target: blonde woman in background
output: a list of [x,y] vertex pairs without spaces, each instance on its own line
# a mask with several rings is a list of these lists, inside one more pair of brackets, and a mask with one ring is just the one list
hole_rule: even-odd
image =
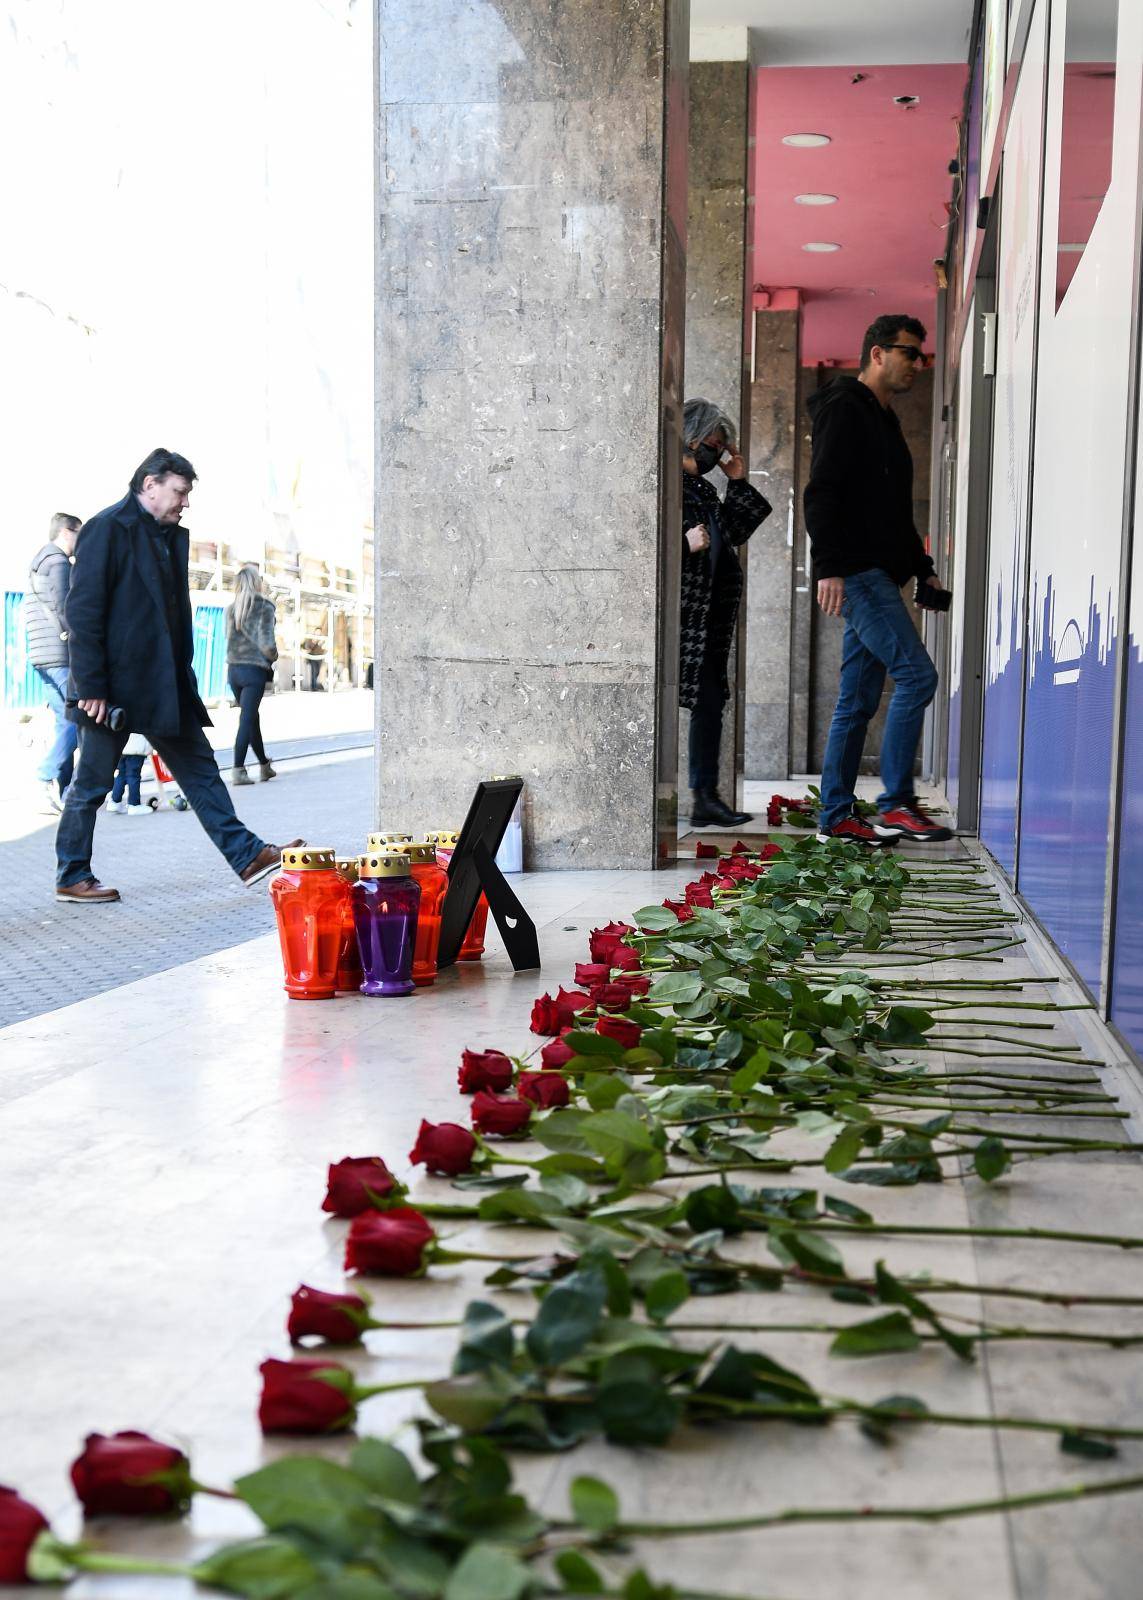
[[240,709],[240,719],[235,742],[232,781],[235,786],[254,783],[245,766],[247,749],[251,747],[259,764],[261,781],[277,776],[265,752],[261,734],[259,708],[277,657],[275,604],[267,594],[256,565],[248,564],[241,568],[236,578],[234,598],[226,614],[226,634],[228,677],[233,696]]

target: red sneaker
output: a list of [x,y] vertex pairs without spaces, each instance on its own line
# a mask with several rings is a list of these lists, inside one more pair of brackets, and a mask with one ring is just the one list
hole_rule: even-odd
[[871,825],[856,816],[851,815],[829,829],[819,829],[816,836],[818,842],[827,842],[832,839],[838,839],[874,848],[885,846],[896,834],[887,830],[883,832],[877,824]]
[[950,840],[953,836],[952,830],[932,820],[917,801],[912,801],[881,814],[876,825],[884,837],[901,839],[906,838],[924,842],[936,842]]

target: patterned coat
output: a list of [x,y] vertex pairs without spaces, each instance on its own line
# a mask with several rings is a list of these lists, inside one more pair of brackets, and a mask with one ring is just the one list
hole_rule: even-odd
[[[727,666],[743,584],[743,574],[734,548],[745,543],[773,508],[746,479],[728,481],[725,499],[720,502],[717,491],[706,478],[683,473],[683,520],[682,583],[679,700],[683,708],[692,708],[697,700],[700,675],[705,656],[716,660],[721,670],[724,702],[730,697]],[[691,552],[684,531],[701,523],[722,536],[713,573],[710,550]]]

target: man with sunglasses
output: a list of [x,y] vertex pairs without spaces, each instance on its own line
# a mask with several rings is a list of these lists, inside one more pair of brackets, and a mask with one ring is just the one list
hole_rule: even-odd
[[[937,689],[938,676],[900,592],[909,580],[941,589],[913,519],[911,454],[890,401],[912,388],[918,368],[926,363],[923,346],[927,331],[917,319],[903,315],[880,316],[866,331],[858,377],[843,376],[811,395],[807,405],[813,422],[811,469],[804,500],[818,602],[825,616],[845,618],[840,685],[824,758],[818,835],[876,847],[900,839],[934,841],[952,836],[925,814],[914,793],[914,765],[925,712]],[[869,824],[856,815],[855,790],[868,724],[878,709],[887,672],[895,684],[881,744],[882,789],[876,818]]]

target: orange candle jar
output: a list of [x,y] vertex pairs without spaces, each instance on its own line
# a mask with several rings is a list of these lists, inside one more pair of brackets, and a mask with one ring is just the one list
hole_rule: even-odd
[[363,978],[363,973],[354,922],[352,900],[349,890],[358,879],[358,866],[355,858],[337,858],[335,864],[339,876],[346,886],[341,941],[337,965],[336,988],[338,992],[359,992]]
[[310,1000],[334,998],[349,889],[337,872],[333,848],[304,846],[283,850],[281,872],[269,885],[279,930],[287,994],[292,998]]
[[[489,912],[489,907],[485,895],[481,893],[456,959],[470,961],[481,959],[484,952],[484,942]],[[459,837],[455,831],[438,830],[426,834],[427,840],[435,846],[438,864],[447,869]]]
[[406,844],[405,853],[410,857],[410,876],[419,884],[421,892],[412,975],[415,986],[427,986],[435,982],[441,926],[441,913],[449,882],[447,872],[437,862],[435,845],[428,842]]

